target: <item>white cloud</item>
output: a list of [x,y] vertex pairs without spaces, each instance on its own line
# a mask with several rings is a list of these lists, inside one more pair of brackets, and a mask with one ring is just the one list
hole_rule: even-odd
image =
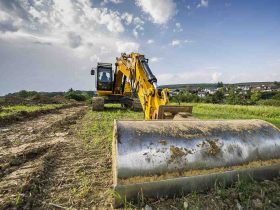
[[123,2],[122,0],[104,0],[100,3],[102,7],[103,6],[104,6],[110,2],[115,4],[119,4]]
[[189,43],[193,43],[194,41],[186,39],[185,41],[184,39],[184,43],[189,44]]
[[221,79],[222,73],[218,72],[214,72],[211,76],[212,78],[211,82],[215,82],[214,83],[221,81]]
[[106,25],[107,29],[111,32],[115,33],[119,33],[124,31],[124,27],[121,21],[121,17],[120,17],[118,12],[116,12],[106,9],[108,8],[102,9],[100,9],[94,8],[91,13],[92,20],[102,25]]
[[82,40],[81,36],[77,34],[74,32],[69,32],[68,35],[69,44],[72,48],[76,48],[80,46],[82,41]]
[[119,53],[128,53],[126,54],[133,52],[137,52],[139,49],[139,44],[134,42],[117,42],[116,45],[117,45],[117,49]]
[[41,35],[35,35],[28,33],[24,32],[20,30],[21,31],[11,32],[13,31],[8,31],[4,33],[0,33],[0,39],[2,39],[6,41],[10,41],[15,43],[20,40],[22,40],[26,43],[30,43],[43,44],[47,44],[54,45],[52,44],[62,45],[66,42],[58,38],[45,36]]
[[147,41],[147,44],[151,44],[154,43],[154,40],[150,39]]
[[159,74],[157,77],[160,85],[161,84],[176,84],[193,83],[206,82],[204,83],[211,82],[212,78],[211,79],[212,74],[211,72],[198,70],[194,70],[192,71],[187,71],[180,73],[171,73]]
[[182,32],[183,30],[183,29],[180,23],[178,22],[176,22],[175,27],[173,30],[173,32]]
[[253,74],[249,71],[240,72],[236,72],[233,75],[232,72],[223,72],[219,71],[220,67],[216,66],[210,66],[205,68],[189,69],[181,70],[181,72],[164,73],[158,72],[157,77],[159,85],[168,84],[176,84],[199,83],[216,83],[222,81],[225,83],[251,82],[262,81],[274,81],[273,77],[274,78],[280,78],[279,68],[272,69],[271,67],[268,72],[264,72],[257,74]]
[[161,60],[161,58],[155,57],[151,57],[149,60],[150,62],[155,63]]
[[201,0],[199,4],[198,3],[197,8],[204,7],[208,7],[208,0]]
[[17,31],[20,26],[21,22],[20,18],[15,17],[5,12],[0,10],[0,32],[3,31],[1,32],[12,31]]
[[132,32],[133,36],[136,38],[138,38],[139,33],[138,32],[136,28],[134,28]]
[[133,30],[133,36],[134,34],[135,38],[138,38],[139,33],[141,33],[141,35],[144,35],[144,31],[143,33],[144,29],[141,25],[136,25],[136,26]]
[[136,5],[140,7],[145,13],[149,14],[153,23],[159,24],[163,24],[167,23],[169,19],[170,19],[175,15],[176,11],[176,3],[172,0],[136,0]]
[[[119,12],[104,8],[94,8],[90,0],[57,0],[35,1],[21,0],[12,7],[9,6],[9,2],[0,1],[0,39],[13,42],[13,44],[18,42],[49,45],[50,46],[60,48],[76,54],[78,59],[82,57],[90,60],[94,54],[102,59],[110,55],[114,55],[119,52],[116,46],[116,42],[122,42],[126,47],[126,42],[128,42],[127,46],[132,46],[132,43],[139,48],[139,44],[129,41],[129,36],[125,37],[121,35],[124,32],[126,24],[131,24],[135,19],[132,14],[126,13],[120,14]],[[141,22],[140,19],[136,21]]]
[[279,68],[275,69],[269,69],[269,72],[265,71],[263,71],[262,73],[254,74],[250,73],[252,72],[248,72],[240,73],[232,75],[228,75],[228,80],[230,83],[243,82],[248,82],[265,81],[275,81],[275,78],[280,78]]
[[201,5],[205,7],[208,7],[208,0],[201,0]]
[[135,38],[138,38],[138,32],[136,28],[133,29],[133,34]]
[[118,4],[124,2],[121,0],[109,0],[113,3]]
[[125,24],[128,25],[130,25],[132,23],[133,19],[133,15],[129,13],[126,12],[122,14],[121,17],[124,21],[125,19]]
[[172,40],[172,42],[170,44],[173,46],[178,46],[182,43],[181,42],[180,40]]
[[141,18],[137,17],[136,16],[133,20],[133,23],[136,25],[143,25],[144,23],[144,22]]
[[[124,52],[138,51],[140,46],[134,39],[132,34],[123,32],[131,29],[125,26],[132,19],[128,16],[122,18],[122,13],[110,9],[94,7],[91,0],[44,0],[40,1],[20,0],[14,0],[4,1],[0,0],[0,53],[8,61],[0,64],[0,94],[4,94],[10,92],[25,89],[43,91],[57,91],[69,89],[71,87],[75,89],[86,89],[90,90],[94,89],[94,78],[89,76],[88,72],[90,68],[96,66],[96,62],[114,62],[114,58]],[[21,66],[21,74],[18,74],[18,66]],[[24,49],[24,54],[18,49]],[[130,24],[133,24],[133,17]]]
[[95,55],[94,55],[90,57],[90,61],[94,63],[100,62],[101,60],[99,56]]
[[176,46],[180,46],[184,44],[189,44],[194,42],[191,40],[186,40],[188,39],[184,40],[174,39],[176,40],[172,40],[170,44],[171,46],[175,47]]
[[133,30],[133,34],[135,38],[138,38],[140,32],[141,35],[144,35],[144,29],[143,24],[144,26],[144,21],[140,18],[139,17],[135,17],[133,21],[133,23],[135,26]]

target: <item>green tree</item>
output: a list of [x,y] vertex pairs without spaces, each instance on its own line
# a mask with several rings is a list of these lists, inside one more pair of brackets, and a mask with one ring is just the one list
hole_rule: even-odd
[[277,87],[279,88],[280,86],[280,82],[274,81],[273,84]]
[[252,92],[250,99],[253,100],[251,101],[255,103],[261,99],[262,94],[258,91],[253,93]]
[[20,97],[23,98],[29,98],[37,94],[39,94],[35,91],[30,91],[22,90],[17,93],[15,93],[15,95]]
[[181,91],[177,94],[178,95],[173,96],[171,100],[175,102],[179,102],[177,103],[184,102],[200,102],[200,98],[196,95],[198,94],[190,93],[189,91],[185,90]]
[[224,85],[222,81],[221,81],[217,83],[217,88],[224,87]]
[[276,94],[271,98],[275,100],[280,100],[280,91],[278,91],[277,94]]
[[20,97],[25,98],[29,97],[28,96],[28,92],[26,90],[22,90],[20,91],[19,91],[17,95]]
[[212,96],[212,103],[223,103],[225,98],[225,95],[223,91],[221,90],[217,90]]
[[236,93],[235,92],[234,88],[230,88],[228,95],[226,98],[226,103],[231,104],[237,104],[238,102],[238,97]]
[[83,95],[75,92],[76,91],[71,91],[73,92],[69,92],[65,94],[65,98],[69,99],[73,99],[77,101],[86,101],[87,98]]

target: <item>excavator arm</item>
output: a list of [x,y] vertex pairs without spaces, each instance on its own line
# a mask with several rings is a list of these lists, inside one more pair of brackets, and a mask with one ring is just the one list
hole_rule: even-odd
[[121,85],[123,88],[128,80],[133,92],[137,94],[143,108],[146,120],[157,119],[172,118],[179,113],[191,113],[192,108],[188,106],[168,106],[169,100],[169,93],[168,89],[159,89],[157,83],[157,79],[152,72],[148,64],[148,59],[145,58],[145,56],[137,53],[132,53],[128,55],[123,52],[120,57],[116,58],[116,65],[115,78],[114,89],[116,90],[120,89]]

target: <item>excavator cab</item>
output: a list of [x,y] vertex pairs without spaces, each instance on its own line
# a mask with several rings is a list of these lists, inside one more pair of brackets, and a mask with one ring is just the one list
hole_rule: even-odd
[[98,62],[97,67],[94,71],[94,69],[91,70],[91,75],[96,75],[96,87],[97,91],[112,91],[113,83],[112,71],[113,72],[112,68],[112,64],[110,63],[99,63]]
[[121,84],[116,89],[115,84],[115,80],[116,76],[114,73],[111,63],[97,63],[97,67],[91,69],[91,75],[95,75],[95,84],[96,90],[98,97],[93,97],[92,102],[92,111],[99,111],[104,109],[104,104],[121,104],[122,107],[129,108],[136,111],[142,111],[142,107],[139,100],[131,97],[131,88],[130,84],[124,77],[120,77]]

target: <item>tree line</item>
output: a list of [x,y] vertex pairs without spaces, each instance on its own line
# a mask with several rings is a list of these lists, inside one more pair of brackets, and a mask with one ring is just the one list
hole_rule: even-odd
[[251,90],[246,91],[238,90],[233,87],[226,88],[221,86],[215,93],[211,94],[207,94],[203,97],[199,97],[197,93],[190,90],[182,90],[177,94],[176,94],[171,97],[171,101],[179,103],[182,102],[208,103],[221,104],[244,105],[261,105],[280,106],[280,91],[274,91],[268,92],[256,91],[252,92]]

